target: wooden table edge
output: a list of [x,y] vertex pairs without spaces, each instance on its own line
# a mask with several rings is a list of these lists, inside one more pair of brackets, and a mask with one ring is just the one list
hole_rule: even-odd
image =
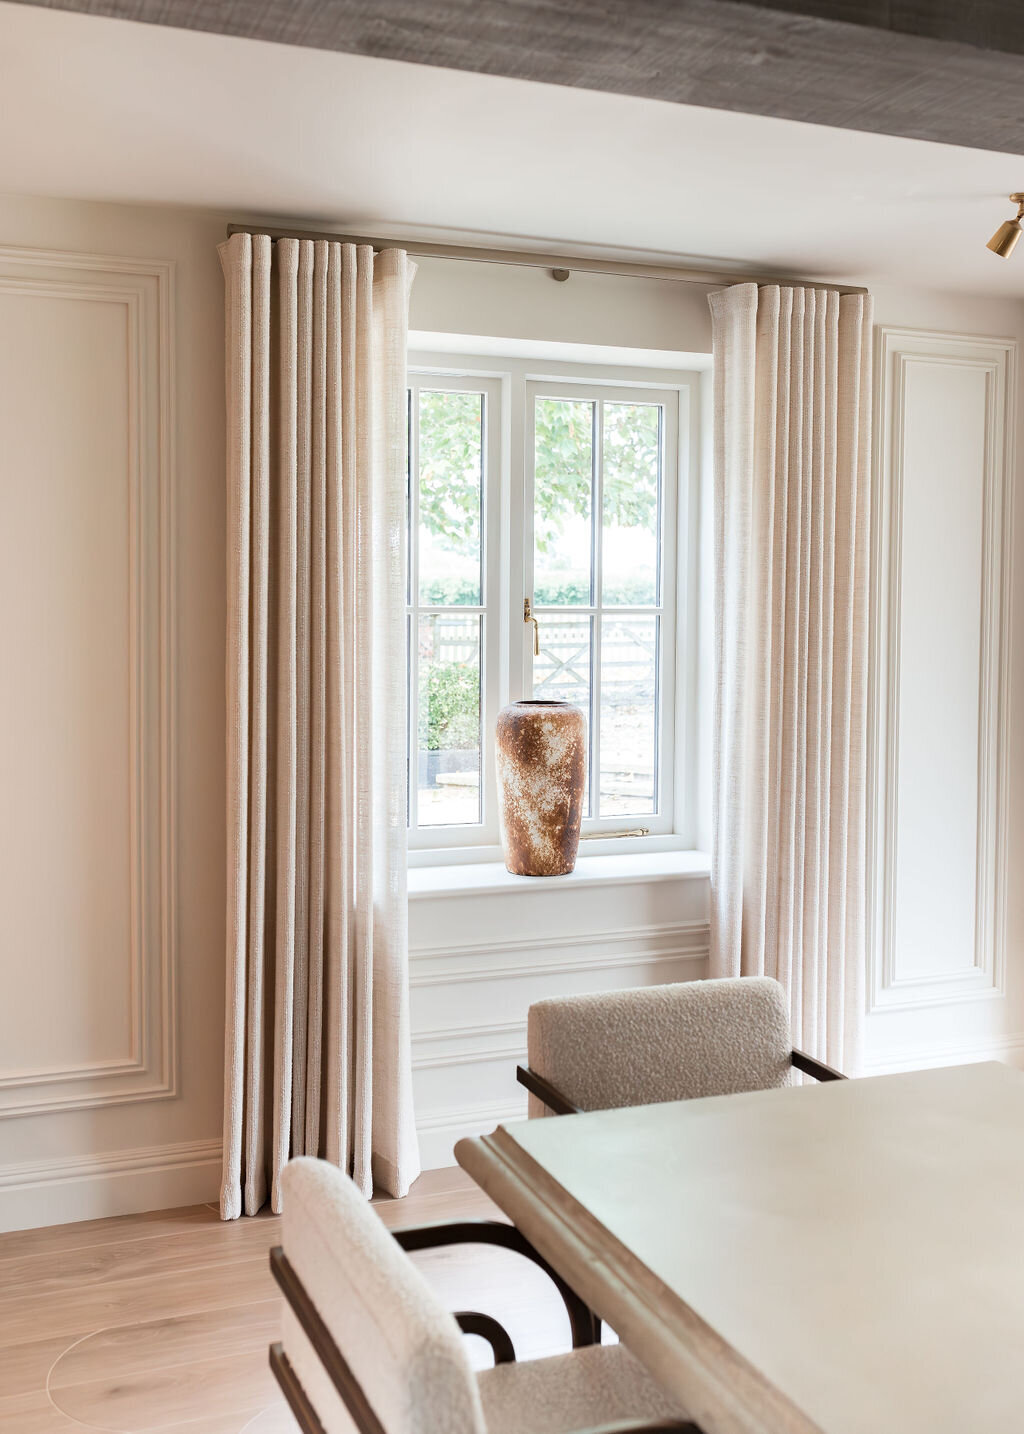
[[622,1340],[669,1392],[674,1393],[706,1434],[823,1434],[822,1430],[652,1272],[564,1189],[501,1125],[492,1134],[462,1139],[455,1145],[455,1159],[592,1308],[614,1328]]

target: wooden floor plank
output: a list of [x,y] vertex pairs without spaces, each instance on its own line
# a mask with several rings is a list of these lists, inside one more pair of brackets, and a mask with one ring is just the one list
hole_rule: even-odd
[[266,1347],[230,1356],[154,1368],[124,1376],[119,1375],[50,1389],[51,1400],[64,1414],[82,1423],[121,1434],[138,1434],[200,1415],[204,1417],[252,1414],[264,1409],[275,1398],[277,1387],[269,1366]]
[[[279,1409],[287,1413],[287,1408],[282,1401],[265,1411],[222,1414],[161,1426],[157,1434],[248,1434],[257,1427],[254,1421],[259,1419],[264,1413],[276,1413]],[[293,1422],[289,1425],[281,1425],[286,1434],[300,1434],[298,1425]]]
[[0,1339],[4,1331],[13,1332],[17,1322],[29,1337],[43,1339],[65,1334],[70,1338],[83,1327],[93,1331],[116,1325],[169,1317],[275,1298],[276,1292],[265,1255],[256,1258],[204,1268],[190,1264],[181,1270],[162,1274],[158,1280],[144,1277],[92,1286],[86,1285],[76,1292],[67,1291],[59,1300],[51,1294],[24,1295],[11,1302],[10,1308],[0,1311]]
[[198,1360],[223,1359],[255,1353],[265,1357],[270,1344],[281,1338],[282,1299],[274,1300],[107,1328],[92,1334],[61,1353],[53,1363],[49,1379],[50,1391],[91,1381],[136,1378],[159,1368],[184,1366]]
[[10,1397],[0,1397],[0,1428],[13,1434],[84,1434],[83,1426],[63,1413],[54,1406],[43,1389],[32,1394]]
[[72,1332],[41,1339],[32,1339],[0,1346],[0,1397],[22,1396],[44,1389],[48,1374],[56,1362],[72,1343],[88,1335],[88,1329],[76,1333]]
[[63,1251],[38,1253],[6,1260],[0,1272],[0,1317],[10,1301],[27,1292],[58,1295],[81,1286],[144,1277],[157,1280],[164,1274],[191,1265],[212,1266],[265,1253],[280,1237],[278,1220],[241,1220],[224,1223],[206,1211],[206,1221],[178,1233],[131,1239]]
[[16,1231],[0,1233],[0,1266],[7,1261],[39,1253],[52,1254],[85,1247],[115,1243],[128,1239],[153,1237],[165,1234],[177,1234],[201,1224],[208,1225],[211,1211],[207,1204],[174,1210],[150,1212]]
[[[240,1434],[299,1434],[299,1427],[287,1406],[283,1401],[262,1411],[245,1424]],[[179,1434],[188,1434],[187,1430],[181,1429]]]
[[448,1191],[373,1204],[375,1211],[390,1230],[409,1225],[476,1218],[505,1219],[498,1207],[476,1186],[464,1191]]

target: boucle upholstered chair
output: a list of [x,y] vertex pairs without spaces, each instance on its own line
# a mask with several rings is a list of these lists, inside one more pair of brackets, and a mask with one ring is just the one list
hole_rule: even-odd
[[528,1013],[528,1068],[518,1067],[517,1078],[530,1092],[530,1115],[564,1114],[765,1089],[788,1085],[792,1067],[823,1081],[845,1078],[841,1073],[792,1048],[787,1002],[782,986],[773,979],[753,977],[699,981],[549,999],[533,1004]]
[[[600,1434],[652,1431],[699,1434],[624,1347],[595,1345],[596,1321],[512,1226],[483,1221],[389,1233],[346,1175],[324,1162],[301,1158],[284,1168],[283,1247],[271,1251],[271,1268],[286,1297],[282,1343],[271,1348],[271,1365],[304,1434],[503,1434],[566,1434],[600,1429]],[[571,1354],[517,1364],[510,1339],[498,1321],[479,1314],[450,1315],[403,1250],[448,1244],[452,1241],[487,1241],[520,1250],[552,1275],[568,1307],[577,1347]],[[470,1366],[459,1330],[481,1335],[491,1343],[496,1365],[475,1375]]]

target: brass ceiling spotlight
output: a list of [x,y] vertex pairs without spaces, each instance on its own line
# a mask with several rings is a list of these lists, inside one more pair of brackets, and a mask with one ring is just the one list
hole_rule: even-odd
[[987,243],[987,247],[1002,258],[1009,257],[1021,236],[1024,213],[1024,192],[1015,192],[1009,196],[1010,201],[1018,205],[1018,212],[1014,219],[1005,221]]

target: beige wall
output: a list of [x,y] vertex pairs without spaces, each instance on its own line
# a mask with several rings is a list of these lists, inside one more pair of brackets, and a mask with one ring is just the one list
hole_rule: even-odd
[[420,258],[411,300],[410,329],[417,330],[674,351],[711,352],[710,312],[705,298],[711,286],[694,283],[643,280],[580,272],[564,282],[554,281],[548,269]]
[[[124,691],[130,669],[125,623],[131,576],[120,536],[126,522],[128,412],[133,383],[149,379],[125,368],[124,332],[67,294],[53,306],[53,274],[88,279],[68,265],[49,270],[50,297],[10,299],[0,331],[0,372],[19,395],[14,438],[4,434],[0,476],[9,505],[18,494],[20,533],[4,532],[6,610],[0,612],[0,647],[5,653],[5,738],[17,737],[17,824],[6,809],[4,837],[19,875],[0,914],[0,968],[6,1010],[0,1022],[0,1103],[39,1104],[39,1090],[66,1094],[54,1068],[121,1058],[130,1029],[132,952],[127,903],[130,881]],[[173,1096],[140,1100],[93,1069],[80,1087],[90,1099],[0,1118],[0,1228],[216,1196],[222,1069],[224,873],[223,708],[224,550],[222,285],[216,251],[228,215],[0,197],[0,246],[132,259],[145,276],[162,259],[173,263],[173,391],[166,403],[173,440],[174,608],[173,717],[175,769],[173,848],[176,866]],[[698,882],[672,896],[663,888],[623,887],[597,924],[579,894],[534,894],[527,914],[512,896],[418,903],[411,934],[418,961],[414,1003],[421,1019],[417,1088],[430,1158],[471,1120],[460,1104],[474,1090],[491,1115],[515,1096],[506,1087],[511,1007],[524,1012],[546,960],[558,961],[560,986],[666,973],[665,961],[699,962],[705,906]],[[413,329],[707,352],[706,288],[578,276],[560,286],[541,273],[430,261],[422,263],[411,310]],[[873,1017],[868,1039],[874,1063],[922,1060],[956,1043],[1006,1054],[1024,1038],[1024,905],[1008,884],[1007,990],[999,999]],[[879,322],[1024,339],[1024,307],[875,286]],[[1009,735],[1009,871],[1024,853],[1024,732]],[[32,801],[56,811],[76,772],[109,774],[102,793],[67,790],[64,810],[77,815],[79,827],[44,846],[47,824]],[[57,393],[77,406],[74,450],[41,426]],[[467,981],[447,999],[433,969],[454,941]],[[45,619],[73,641],[55,668],[52,651],[36,669],[32,644],[45,638]],[[1024,696],[1024,623],[1015,624],[1010,655],[1010,696]],[[85,709],[80,723],[32,713],[41,696]],[[47,395],[32,387],[50,346],[57,381]],[[66,517],[60,548],[44,552],[40,528]],[[151,980],[144,1009],[155,1019],[168,1011]],[[518,930],[537,943],[536,960],[507,939]],[[167,1072],[151,1040],[152,1088]],[[1013,566],[1024,560],[1024,521],[1017,522]],[[142,942],[146,962],[162,950],[159,933]],[[38,274],[31,258],[2,271]],[[140,481],[153,484],[155,470],[143,463]],[[601,929],[600,943],[578,938]],[[20,600],[35,605],[27,623]]]
[[[147,345],[167,334],[174,368],[168,402],[175,637],[172,679],[175,774],[173,843],[177,883],[172,981],[162,990],[159,969],[164,943],[159,920],[132,947],[128,729],[129,621],[136,604],[127,563],[130,386],[141,382],[140,409],[150,419],[159,403],[145,387],[142,362],[126,371],[126,306],[96,301],[96,287],[131,282],[123,272],[98,273],[69,260],[40,267],[24,255],[1,266],[0,372],[7,374],[9,426],[0,455],[5,514],[3,591],[19,599],[0,613],[0,646],[5,658],[2,732],[21,738],[12,762],[20,773],[5,803],[3,842],[17,854],[17,879],[0,915],[2,1096],[30,1113],[0,1119],[0,1225],[84,1216],[148,1203],[210,1198],[217,1188],[222,1070],[224,871],[223,784],[224,549],[222,287],[215,246],[223,234],[222,220],[175,211],[0,198],[0,246],[142,261],[171,260],[172,311],[142,325]],[[134,961],[149,981],[144,1005],[158,1021],[173,1017],[177,1058],[173,1097],[131,1100],[132,1089],[160,1086],[161,1071],[134,1084],[103,1076],[104,1062],[123,1060],[128,1043]],[[49,353],[62,401],[71,406],[70,449],[52,429],[52,392],[34,390]],[[144,880],[159,878],[158,853],[151,847],[160,809],[137,830],[147,865]],[[158,473],[152,453],[141,455],[142,494],[155,499]],[[38,1079],[63,1066],[98,1067],[72,1084]],[[143,597],[153,596],[157,552],[144,557]],[[160,647],[150,643],[145,662],[151,678],[160,674]],[[36,666],[25,633],[44,644]],[[67,640],[56,654],[46,643],[48,632]],[[52,1099],[59,1108],[32,1114],[32,1108]],[[19,351],[15,313],[27,348]],[[150,1041],[149,1063],[162,1065]]]

